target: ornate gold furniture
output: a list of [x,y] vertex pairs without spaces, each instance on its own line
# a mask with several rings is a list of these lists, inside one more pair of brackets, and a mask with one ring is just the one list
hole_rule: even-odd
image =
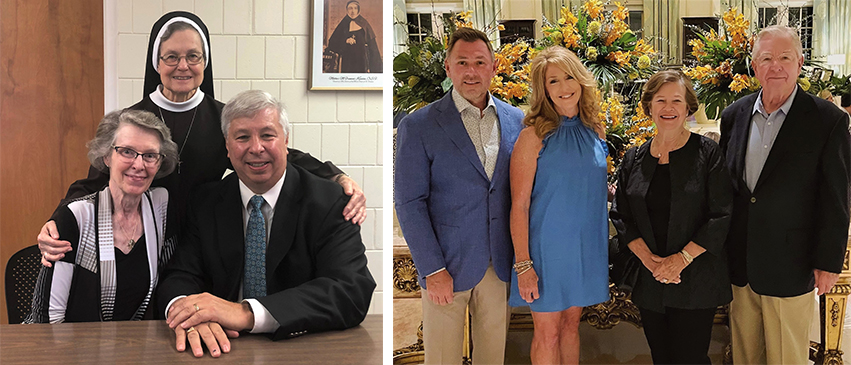
[[[851,294],[851,268],[849,264],[849,248],[846,249],[842,272],[838,281],[831,291],[821,296],[819,301],[820,319],[820,343],[811,342],[810,359],[817,365],[823,364],[838,365],[843,364],[842,356],[843,352],[840,348],[842,339],[846,306],[849,294]],[[849,238],[849,247],[851,247],[851,236]]]

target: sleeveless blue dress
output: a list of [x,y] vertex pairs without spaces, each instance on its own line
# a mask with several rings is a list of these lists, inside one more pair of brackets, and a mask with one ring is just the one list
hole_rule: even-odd
[[512,270],[510,301],[511,306],[529,306],[534,312],[556,312],[575,306],[588,306],[609,300],[608,260],[607,184],[607,145],[594,131],[583,125],[578,116],[572,118],[562,117],[562,123],[553,134],[545,138],[537,161],[537,168],[531,196],[529,218],[529,249],[534,268],[539,278],[538,284],[540,297],[531,304],[526,303],[519,294],[516,271]]

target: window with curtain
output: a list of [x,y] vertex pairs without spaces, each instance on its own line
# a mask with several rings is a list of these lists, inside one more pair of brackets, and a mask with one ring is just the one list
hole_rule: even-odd
[[628,18],[627,20],[630,29],[639,39],[643,37],[643,11],[639,10],[638,11],[630,10],[628,14]]
[[804,58],[811,61],[813,53],[813,6],[805,6],[803,7],[762,7],[758,8],[758,17],[757,24],[759,29],[772,25],[782,25],[791,27],[797,29],[802,45]]
[[445,12],[447,13],[407,13],[407,28],[409,41],[414,41],[418,42],[423,40],[427,36],[440,33],[439,30],[446,24],[452,21],[451,13]]

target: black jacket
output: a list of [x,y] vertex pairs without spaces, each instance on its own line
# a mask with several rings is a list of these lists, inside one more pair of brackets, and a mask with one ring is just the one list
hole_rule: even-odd
[[813,268],[838,273],[842,268],[848,235],[849,215],[849,171],[851,167],[851,151],[848,129],[848,116],[832,104],[806,93],[799,88],[765,163],[753,192],[744,183],[745,159],[753,110],[758,93],[746,96],[726,108],[721,115],[721,146],[734,187],[733,211],[728,241],[732,284],[739,286],[749,285],[757,294],[781,297],[799,296],[814,289]]
[[690,138],[682,148],[669,153],[671,177],[671,208],[667,235],[668,241],[667,247],[660,253],[656,246],[645,199],[658,162],[649,154],[650,141],[627,152],[618,173],[618,186],[610,216],[618,232],[621,249],[626,250],[629,242],[641,236],[654,254],[663,257],[680,252],[691,240],[707,250],[681,272],[681,284],[662,284],[655,280],[649,270],[643,266],[631,298],[640,307],[661,312],[666,307],[689,309],[711,308],[731,301],[732,297],[726,262],[726,252],[724,243],[729,225],[731,208],[731,187],[729,175],[724,167],[724,158],[717,144],[709,139],[692,133]]
[[[359,226],[343,219],[342,210],[350,199],[336,183],[316,177],[296,165],[288,164],[286,175],[275,209],[266,254],[266,279],[268,296],[256,298],[281,325],[272,337],[276,340],[294,337],[307,333],[343,329],[356,326],[365,318],[376,283],[368,270]],[[177,296],[207,292],[230,301],[238,300],[243,277],[244,251],[243,205],[235,172],[222,180],[202,186],[191,202],[188,228],[161,278],[157,294],[157,305],[163,314],[168,302]]]

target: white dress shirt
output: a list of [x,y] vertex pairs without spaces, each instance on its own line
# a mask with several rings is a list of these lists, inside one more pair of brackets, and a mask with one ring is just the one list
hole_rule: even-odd
[[[270,333],[275,331],[281,326],[266,308],[257,300],[253,298],[243,299],[242,296],[243,291],[241,283],[240,288],[238,301],[244,301],[249,303],[254,314],[254,326],[249,333]],[[267,249],[268,247],[271,229],[271,225],[274,215],[275,207],[283,185],[286,175],[286,170],[280,180],[271,188],[266,192],[260,195],[264,198],[265,202],[260,208],[265,220]],[[239,187],[242,204],[243,228],[246,233],[250,210],[249,200],[256,194],[239,179]],[[178,296],[171,300],[166,309],[166,314],[174,301],[186,296]]]

